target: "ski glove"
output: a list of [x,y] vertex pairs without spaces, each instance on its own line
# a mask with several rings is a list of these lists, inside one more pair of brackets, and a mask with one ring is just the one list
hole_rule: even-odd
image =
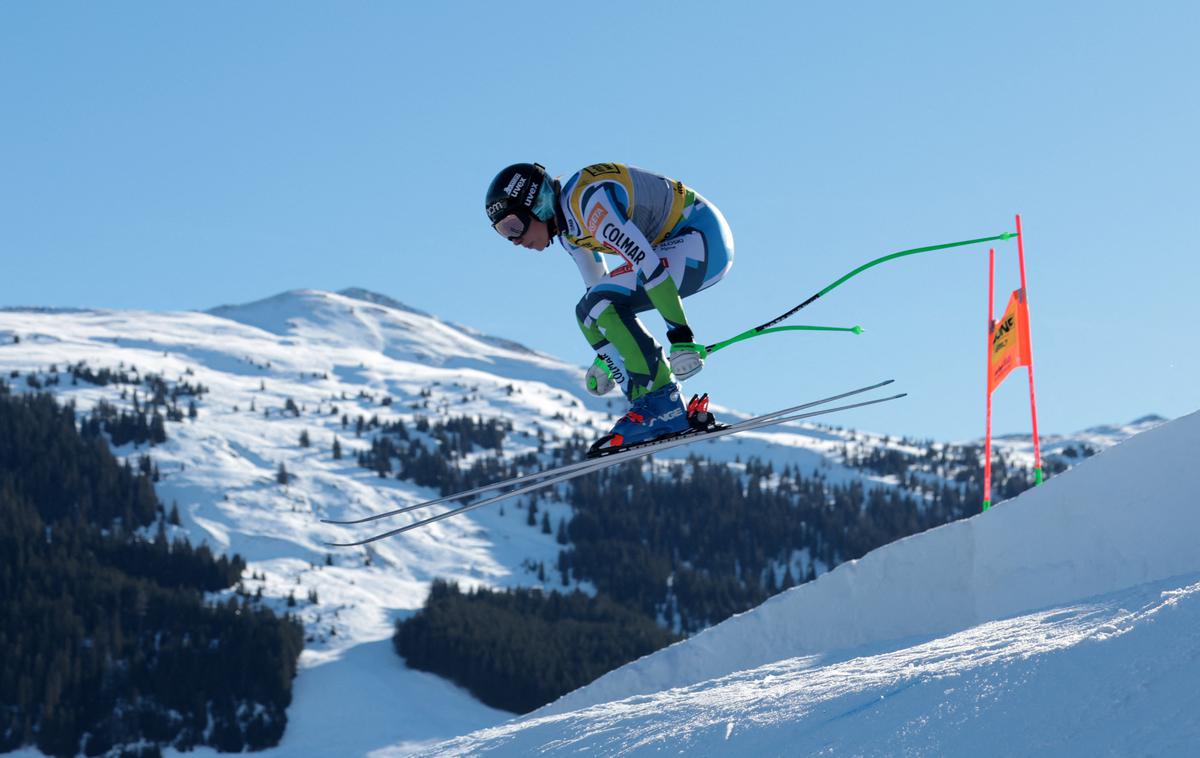
[[673,346],[669,359],[672,371],[676,378],[681,381],[689,378],[700,372],[703,367],[703,360],[697,351],[690,349],[680,349]]
[[585,377],[585,386],[589,393],[596,396],[603,396],[612,390],[616,385],[604,360],[598,356],[591,366],[587,370]]
[[689,327],[683,326],[670,330],[667,335],[672,344],[669,360],[672,372],[679,381],[685,380],[700,372],[703,367],[703,357],[694,341],[694,337]]

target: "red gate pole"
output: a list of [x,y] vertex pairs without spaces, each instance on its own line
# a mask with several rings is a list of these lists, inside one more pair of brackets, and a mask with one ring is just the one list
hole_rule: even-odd
[[985,381],[986,405],[985,450],[984,475],[984,495],[982,510],[986,511],[990,508],[991,463],[992,394],[991,381],[991,373],[992,339],[995,327],[994,314],[994,282],[995,252],[993,247],[989,252],[989,276],[987,329],[988,333],[987,348],[987,369]]
[[[1032,350],[1030,345],[1028,371],[1035,460],[1035,485],[1041,484],[1043,480],[1043,473],[1040,452],[1040,440],[1038,428],[1034,387],[1034,376]],[[1026,280],[1021,217],[1017,213],[1016,221],[1019,261],[1022,295],[1026,308],[1026,316],[1028,316],[1028,306],[1029,300]],[[1025,326],[1028,331],[1032,328],[1027,317]]]

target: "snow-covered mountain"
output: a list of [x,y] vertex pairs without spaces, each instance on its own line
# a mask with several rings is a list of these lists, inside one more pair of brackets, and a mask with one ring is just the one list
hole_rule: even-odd
[[1200,476],[1193,462],[1200,445],[1200,411],[1131,439],[992,511],[893,543],[682,642],[619,669],[525,718],[431,748],[435,755],[656,754],[666,749],[696,755],[1123,755],[1193,755],[1200,742],[1200,604],[1200,517],[1192,501]]
[[[621,404],[582,392],[580,367],[404,306],[388,297],[357,289],[337,293],[303,290],[203,313],[25,309],[0,310],[0,376],[18,390],[48,388],[86,413],[102,400],[129,409],[142,378],[156,375],[204,387],[194,419],[168,424],[168,441],[149,450],[160,471],[159,498],[178,505],[188,538],[247,558],[245,588],[283,611],[292,597],[309,636],[280,755],[356,755],[382,748],[406,750],[503,722],[511,715],[482,706],[467,693],[434,677],[408,669],[390,648],[393,623],[421,607],[433,577],[492,587],[538,585],[530,565],[553,562],[560,547],[552,536],[528,527],[516,508],[489,508],[362,549],[332,551],[323,544],[363,532],[322,523],[320,518],[356,518],[433,498],[440,493],[392,478],[382,479],[353,460],[368,444],[354,432],[358,416],[382,422],[465,415],[510,420],[514,428],[504,441],[506,455],[535,454],[541,445],[582,433],[590,438],[608,425]],[[887,486],[895,480],[841,465],[846,446],[915,451],[910,444],[884,436],[819,425],[791,425],[702,444],[663,457],[664,461],[694,452],[722,462],[752,457],[819,471],[830,481],[864,479]],[[1054,441],[1055,449],[1101,450],[1159,421],[1151,419]],[[67,367],[78,365],[128,373],[139,382],[110,384],[73,383]],[[553,501],[542,504],[555,522],[569,515],[569,506]],[[117,454],[134,457],[148,451],[126,444]],[[1019,456],[1027,439],[1001,442]],[[286,486],[276,482],[281,466],[293,476]],[[335,438],[344,451],[342,460],[331,455]],[[730,418],[745,416],[734,409],[715,409]]]

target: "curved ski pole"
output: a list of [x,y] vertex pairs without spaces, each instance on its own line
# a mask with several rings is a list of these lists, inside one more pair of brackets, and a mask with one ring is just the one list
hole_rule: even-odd
[[700,354],[701,358],[707,358],[710,354],[741,341],[762,335],[787,331],[810,331],[843,332],[852,333],[856,335],[862,334],[865,330],[861,326],[845,327],[839,327],[804,325],[795,325],[769,328],[758,331],[750,331],[721,342],[706,346],[699,343],[672,343],[671,350],[684,349],[693,350]]
[[652,444],[644,448],[635,448],[628,451],[628,457],[617,454],[594,460],[595,466],[552,477],[545,481],[453,509],[362,540],[346,543],[324,543],[332,547],[351,547],[364,545],[422,527],[502,500],[573,479],[610,466],[644,457],[663,450],[699,441],[704,441],[729,434],[755,430],[761,428],[889,401],[905,397],[905,392],[896,395],[794,415],[764,419],[748,425],[728,427],[711,432],[667,440],[659,445]]
[[732,344],[767,333],[770,328],[785,320],[853,277],[877,265],[890,260],[911,255],[998,240],[1007,240],[1019,235],[1013,232],[1005,232],[998,235],[975,239],[909,249],[882,256],[858,267],[830,284],[790,310],[771,320],[724,341],[707,346],[706,350],[710,353]]
[[[551,469],[526,474],[426,501],[352,520],[319,519],[325,523],[340,525],[352,525],[366,523],[423,508],[469,497],[503,487],[523,485],[540,479],[591,466],[598,459],[584,459],[584,460]],[[895,381],[891,379],[881,382],[769,414],[760,417],[765,418],[782,415],[883,387]]]

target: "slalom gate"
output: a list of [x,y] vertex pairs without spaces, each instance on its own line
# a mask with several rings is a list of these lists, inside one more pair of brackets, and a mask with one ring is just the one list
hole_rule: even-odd
[[1016,217],[1020,287],[1012,292],[1007,306],[999,322],[994,317],[995,249],[989,249],[988,328],[984,486],[982,510],[987,511],[991,505],[992,393],[1016,367],[1027,367],[1029,389],[1035,469],[1035,486],[1043,482],[1034,387],[1030,321],[1021,219],[1019,213]]

